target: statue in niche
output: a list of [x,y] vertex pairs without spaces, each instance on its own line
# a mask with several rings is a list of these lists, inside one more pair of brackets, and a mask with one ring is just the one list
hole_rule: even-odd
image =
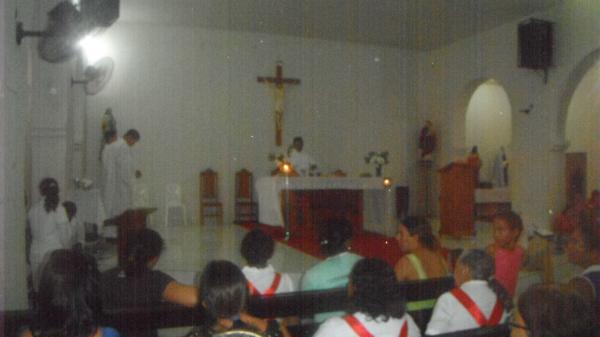
[[493,173],[493,183],[495,187],[503,187],[508,186],[509,181],[508,178],[508,165],[509,165],[504,147],[502,145],[499,152],[496,157],[494,164]]
[[421,151],[421,155],[420,160],[425,161],[432,161],[432,155],[436,147],[436,136],[435,131],[430,120],[427,120],[424,125],[421,129],[419,136],[419,150]]

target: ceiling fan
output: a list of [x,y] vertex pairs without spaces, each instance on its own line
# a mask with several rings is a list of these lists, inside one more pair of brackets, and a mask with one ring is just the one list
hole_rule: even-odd
[[83,73],[83,79],[77,80],[71,78],[71,85],[80,84],[84,84],[84,90],[87,95],[94,95],[100,92],[110,80],[115,65],[113,59],[109,57],[102,58],[94,64],[86,67]]

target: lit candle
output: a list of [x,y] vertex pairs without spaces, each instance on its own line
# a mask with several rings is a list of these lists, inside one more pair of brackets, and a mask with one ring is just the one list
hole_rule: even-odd
[[391,179],[387,178],[384,178],[383,181],[384,186],[386,187],[390,187],[392,183]]
[[283,172],[287,174],[291,172],[291,167],[288,163],[284,164],[282,168]]

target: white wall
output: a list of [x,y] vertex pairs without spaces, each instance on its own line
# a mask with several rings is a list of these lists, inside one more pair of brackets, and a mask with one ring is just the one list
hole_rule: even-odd
[[[133,149],[144,175],[141,182],[149,186],[154,204],[161,207],[165,184],[173,182],[182,184],[188,212],[195,220],[198,214],[198,173],[209,166],[220,173],[220,188],[227,219],[232,221],[234,172],[244,166],[254,172],[255,178],[268,175],[274,167],[267,159],[269,152],[284,152],[294,136],[299,135],[305,138],[305,148],[318,162],[321,171],[325,173],[341,168],[353,176],[374,169],[365,165],[363,157],[369,151],[390,150],[390,163],[383,172],[402,184],[409,182],[406,164],[412,155],[408,150],[408,138],[413,137],[407,118],[414,113],[410,74],[414,64],[410,54],[392,48],[248,33],[213,31],[197,28],[138,25],[119,23],[106,32],[104,39],[116,64],[112,79],[104,91],[88,100],[87,168],[89,177],[98,177],[98,154],[100,135],[100,118],[107,107],[112,107],[120,134],[133,127],[141,131],[141,141]],[[267,85],[257,83],[256,76],[274,76],[276,60],[284,61],[284,77],[301,78],[302,84],[287,88],[284,119],[284,146],[278,149],[274,144],[273,100]]]
[[511,140],[511,109],[510,102],[506,93],[501,85],[493,80],[488,80],[480,85],[473,94],[468,104],[466,112],[466,133],[465,140],[466,146],[469,150],[474,146],[478,146],[478,151],[482,164],[480,171],[480,181],[486,181],[493,182],[494,178],[494,165],[497,157],[499,156],[501,146],[508,150]]
[[[533,16],[555,22],[555,66],[550,70],[548,82],[544,84],[543,73],[517,67],[517,22],[507,24],[460,41],[444,48],[420,54],[417,72],[419,80],[418,114],[438,122],[441,141],[440,155],[437,165],[441,166],[451,161],[466,150],[465,133],[465,111],[470,97],[477,86],[485,79],[493,78],[503,85],[509,97],[514,113],[512,120],[512,154],[510,171],[513,208],[521,213],[527,226],[549,228],[551,212],[564,206],[564,153],[559,150],[564,141],[564,123],[570,92],[580,78],[576,77],[578,64],[589,54],[600,46],[598,41],[600,8],[592,2],[567,1],[549,11]],[[534,107],[529,114],[517,112],[530,106]]]
[[600,91],[600,63],[596,63],[585,75],[577,87],[569,104],[566,122],[566,138],[570,145],[567,152],[583,152],[587,153],[587,190],[588,192],[598,188],[600,180],[600,172],[597,171],[600,166],[600,115],[599,111],[600,105],[600,95],[596,94]]

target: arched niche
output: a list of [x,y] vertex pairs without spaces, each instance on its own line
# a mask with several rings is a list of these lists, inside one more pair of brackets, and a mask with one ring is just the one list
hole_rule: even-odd
[[600,163],[600,60],[597,53],[593,53],[595,60],[591,63],[587,60],[587,70],[579,77],[579,81],[575,86],[567,105],[564,126],[565,143],[569,145],[567,149],[567,166],[572,166],[576,164],[568,158],[575,159],[577,156],[584,157],[586,162],[585,169],[585,188],[584,193],[588,194],[594,189],[599,188],[600,171],[598,168]]
[[492,78],[480,83],[474,90],[468,101],[465,114],[465,148],[470,150],[473,146],[477,146],[482,165],[480,172],[480,181],[490,182],[495,186],[502,186],[502,177],[500,172],[502,168],[500,159],[501,149],[503,148],[507,156],[512,137],[512,109],[508,95],[502,85]]

